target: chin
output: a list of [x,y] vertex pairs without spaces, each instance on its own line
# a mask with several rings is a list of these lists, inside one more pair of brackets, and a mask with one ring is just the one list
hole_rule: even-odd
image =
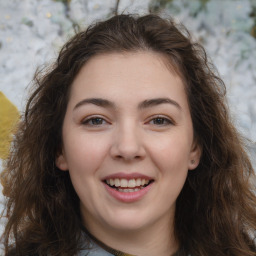
[[117,212],[109,218],[106,221],[110,228],[111,228],[112,226],[113,230],[118,230],[127,232],[132,231],[140,230],[149,225],[152,221],[153,220],[150,221],[145,214],[140,213],[136,212],[126,211],[128,212],[121,212],[123,213]]

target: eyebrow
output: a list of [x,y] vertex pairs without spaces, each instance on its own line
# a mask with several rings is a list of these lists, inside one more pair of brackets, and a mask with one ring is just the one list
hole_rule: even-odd
[[169,104],[173,105],[179,109],[181,110],[181,106],[175,101],[169,98],[156,98],[152,99],[146,100],[140,103],[139,105],[139,109],[142,109],[151,107],[156,106],[162,104]]
[[[175,101],[169,98],[152,98],[154,99],[150,99],[142,101],[138,106],[138,109],[143,109],[152,107],[163,104],[170,104],[176,107],[181,110],[181,106]],[[98,106],[106,108],[116,108],[116,105],[112,102],[108,100],[100,98],[89,98],[81,101],[76,104],[73,110],[74,110],[80,107],[81,106],[88,104],[92,104]]]
[[75,105],[74,110],[83,105],[90,104],[91,104],[102,107],[109,108],[115,108],[115,104],[112,102],[108,100],[100,98],[87,98],[89,99],[85,99],[79,102]]

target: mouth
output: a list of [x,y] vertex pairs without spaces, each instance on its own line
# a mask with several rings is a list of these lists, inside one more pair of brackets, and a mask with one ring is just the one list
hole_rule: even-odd
[[154,182],[154,179],[136,178],[133,179],[115,178],[104,179],[104,183],[111,188],[119,192],[130,193],[139,191],[150,185],[150,184]]

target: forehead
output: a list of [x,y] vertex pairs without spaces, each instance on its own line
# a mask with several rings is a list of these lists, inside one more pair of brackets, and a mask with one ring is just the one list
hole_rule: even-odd
[[143,100],[146,98],[170,96],[183,101],[186,100],[186,95],[184,86],[182,80],[178,74],[172,69],[165,56],[161,54],[153,52],[145,52],[116,53],[103,54],[92,57],[81,69],[74,81],[71,88],[71,98],[92,97],[108,97],[118,99],[134,99]]

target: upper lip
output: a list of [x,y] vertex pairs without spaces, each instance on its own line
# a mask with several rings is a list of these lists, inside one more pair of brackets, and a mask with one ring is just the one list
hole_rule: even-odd
[[126,179],[128,180],[133,179],[137,179],[141,178],[139,179],[153,180],[153,178],[149,176],[139,173],[130,173],[118,172],[120,173],[116,173],[106,176],[102,179],[104,181],[105,180],[118,178],[119,179]]

